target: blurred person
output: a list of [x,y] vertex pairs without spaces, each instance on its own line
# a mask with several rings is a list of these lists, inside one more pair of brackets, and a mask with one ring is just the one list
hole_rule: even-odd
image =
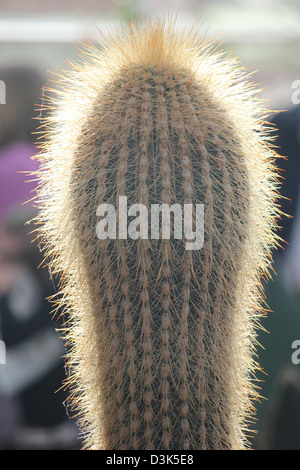
[[55,293],[55,281],[50,279],[46,268],[38,268],[42,260],[41,254],[30,233],[32,228],[24,224],[34,216],[36,209],[31,201],[34,195],[35,182],[28,182],[28,172],[36,171],[36,166],[31,157],[37,153],[35,129],[37,125],[35,118],[35,105],[38,103],[43,84],[43,79],[36,67],[16,66],[0,67],[0,78],[5,84],[5,104],[0,104],[0,339],[4,342],[6,350],[6,363],[0,365],[0,449],[40,449],[73,448],[77,446],[77,428],[68,418],[63,402],[66,397],[61,388],[64,377],[63,346],[55,327],[60,326],[60,322],[54,322],[50,315],[52,307],[47,298]]
[[254,444],[258,449],[279,450],[300,450],[300,365],[292,359],[298,354],[293,348],[294,341],[300,341],[300,181],[300,106],[295,106],[287,111],[276,114],[271,118],[276,127],[274,134],[276,137],[274,142],[277,147],[277,153],[286,159],[279,158],[278,165],[282,170],[283,178],[281,188],[281,210],[290,217],[282,217],[278,234],[284,241],[283,248],[278,248],[274,256],[274,280],[265,284],[266,305],[270,310],[261,325],[268,331],[259,331],[258,341],[264,348],[258,347],[257,352],[260,364],[265,373],[260,375],[262,382],[258,384],[261,389],[261,395],[265,398],[257,406],[257,421],[252,428],[259,430],[253,439]]

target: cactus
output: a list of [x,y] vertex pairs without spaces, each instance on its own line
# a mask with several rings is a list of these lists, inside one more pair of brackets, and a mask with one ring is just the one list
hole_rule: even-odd
[[[88,44],[83,50],[83,58],[62,74],[57,91],[58,98],[51,97],[40,154],[37,229],[51,272],[60,276],[59,298],[54,299],[67,318],[62,332],[68,348],[66,360],[68,375],[66,382],[81,430],[85,449],[244,449],[249,447],[247,428],[253,417],[254,401],[260,397],[255,380],[260,366],[255,361],[255,338],[260,316],[264,314],[261,278],[268,275],[271,264],[271,250],[278,242],[275,232],[278,216],[278,181],[274,151],[268,135],[267,113],[256,87],[236,60],[215,47],[215,41],[204,39],[197,25],[189,30],[179,30],[175,23],[157,19],[124,27],[107,36],[100,46]],[[200,250],[186,250],[184,239],[168,238],[99,238],[96,233],[98,205],[106,202],[118,208],[119,196],[127,196],[128,205],[138,203],[150,208],[150,204],[204,204],[204,244]]]

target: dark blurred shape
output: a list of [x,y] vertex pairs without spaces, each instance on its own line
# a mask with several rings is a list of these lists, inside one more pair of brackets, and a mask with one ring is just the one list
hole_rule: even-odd
[[37,123],[33,118],[37,116],[37,110],[35,110],[35,105],[38,104],[42,88],[44,84],[43,78],[39,70],[34,67],[23,65],[9,65],[5,67],[0,67],[0,79],[5,82],[6,98],[6,105],[1,105],[0,122],[0,147],[12,142],[21,141],[35,143],[36,137],[33,133],[36,128]]
[[282,371],[278,378],[274,387],[273,398],[272,404],[266,416],[265,435],[265,450],[300,450],[300,379],[298,370],[288,367]]
[[286,159],[278,158],[278,165],[282,170],[283,179],[281,183],[281,193],[286,199],[281,200],[282,211],[293,218],[283,217],[281,222],[282,228],[279,235],[284,239],[286,243],[290,243],[291,231],[294,222],[294,218],[297,212],[297,206],[299,202],[300,174],[300,106],[296,106],[286,112],[282,112],[273,116],[272,121],[275,125],[277,129],[275,133],[277,137],[274,143],[280,148],[276,149],[278,154],[287,157]]

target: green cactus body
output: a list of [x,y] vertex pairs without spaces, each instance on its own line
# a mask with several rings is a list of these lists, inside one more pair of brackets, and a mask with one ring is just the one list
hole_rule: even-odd
[[[256,96],[256,87],[250,84],[236,62],[220,52],[213,51],[213,44],[202,40],[197,29],[179,33],[174,26],[159,20],[123,29],[110,37],[100,52],[94,45],[86,48],[84,61],[65,74],[54,109],[46,123],[49,136],[40,153],[39,230],[51,269],[61,275],[61,298],[58,304],[67,314],[64,336],[69,348],[67,359],[71,397],[78,411],[86,449],[242,449],[248,446],[245,430],[253,412],[253,400],[259,397],[253,382],[258,367],[254,361],[255,332],[261,312],[260,278],[270,267],[270,249],[277,243],[274,230],[279,212],[276,205],[277,179],[273,151],[268,143],[263,106]],[[201,249],[187,251],[184,238],[176,240],[172,231],[170,239],[132,238],[99,239],[96,234],[98,204],[108,203],[118,208],[119,196],[127,196],[128,206],[139,202],[149,208],[153,204],[204,204],[204,243]]]

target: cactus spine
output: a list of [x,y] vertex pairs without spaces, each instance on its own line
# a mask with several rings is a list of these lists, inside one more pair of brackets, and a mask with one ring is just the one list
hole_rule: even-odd
[[[253,382],[258,367],[254,359],[255,332],[261,312],[260,278],[270,267],[270,250],[277,242],[274,230],[279,211],[275,202],[277,197],[277,177],[273,152],[267,138],[268,128],[264,121],[266,112],[260,100],[256,97],[257,91],[236,62],[214,48],[214,43],[202,39],[197,27],[180,32],[175,24],[153,19],[145,24],[130,25],[109,37],[100,50],[91,44],[85,48],[83,61],[62,76],[57,103],[52,97],[50,106],[54,108],[46,121],[47,140],[41,145],[38,202],[38,228],[51,269],[61,275],[61,297],[58,303],[67,314],[64,336],[69,347],[67,359],[71,396],[78,411],[86,449],[242,449],[248,446],[245,430],[258,394]],[[185,241],[176,239],[99,239],[96,234],[98,204],[109,203],[118,208],[119,196],[127,196],[129,204],[205,204],[204,243],[202,250],[185,251]]]

